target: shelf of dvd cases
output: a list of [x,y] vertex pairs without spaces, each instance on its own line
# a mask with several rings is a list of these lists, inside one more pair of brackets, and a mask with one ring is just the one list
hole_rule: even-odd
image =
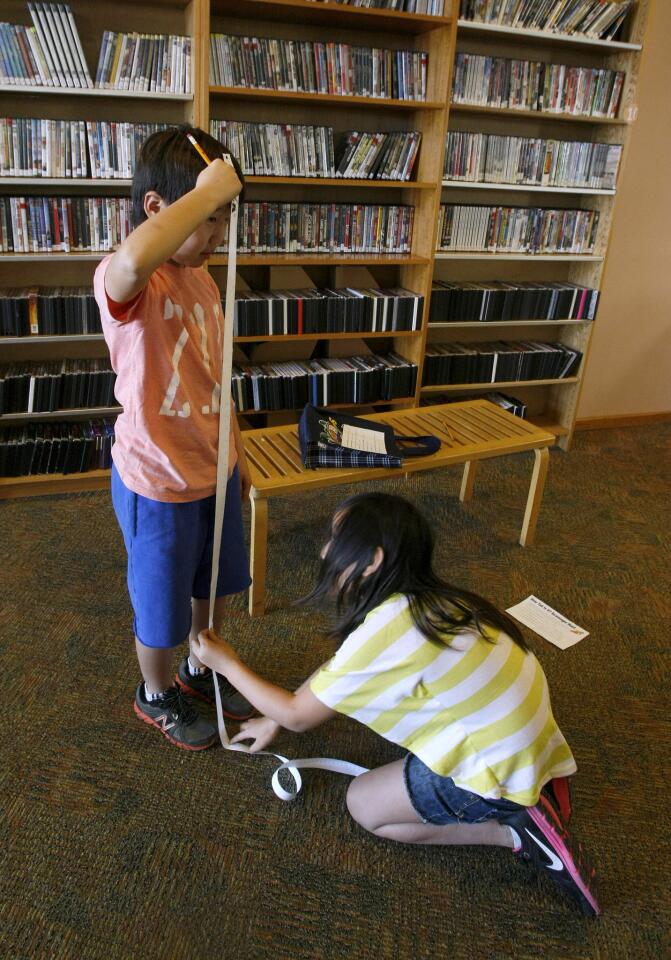
[[7,423],[52,420],[60,420],[81,417],[101,417],[117,415],[123,410],[119,405],[109,407],[101,407],[62,409],[51,411],[11,413],[0,415],[0,425]]
[[341,188],[342,187],[398,189],[431,190],[436,190],[436,183],[426,181],[371,179],[348,177],[326,178],[317,176],[311,177],[297,177],[263,176],[250,175],[245,177],[246,185],[281,186],[305,186],[310,187],[321,186]]
[[[313,254],[296,252],[277,254],[243,254],[237,256],[237,264],[245,266],[297,266],[301,265],[340,266],[374,265],[381,266],[430,265],[430,258],[411,254]],[[0,263],[23,262],[96,262],[109,255],[112,251],[90,251],[82,252],[4,253],[0,253]],[[209,264],[213,266],[227,265],[228,260],[225,254],[217,254],[210,258]]]
[[367,96],[309,93],[299,91],[273,90],[263,88],[210,86],[211,96],[220,97],[292,103],[299,102],[312,106],[319,105],[336,106],[346,108],[363,105],[369,107],[411,111],[435,111],[444,109],[444,104],[436,101],[405,100],[392,98],[375,98]]
[[[321,26],[342,27],[377,32],[383,31],[411,35],[417,35],[442,27],[450,26],[454,19],[449,15],[441,16],[406,12],[383,8],[350,5],[329,0],[254,0],[211,0],[210,7],[213,16],[231,17],[269,21],[313,24]],[[453,0],[444,0],[444,8],[450,11]]]
[[482,252],[454,251],[448,252],[438,250],[435,254],[435,260],[511,261],[528,262],[579,263],[590,263],[595,264],[603,262],[604,256],[588,254],[550,254]]
[[402,330],[372,331],[360,330],[340,333],[328,332],[305,333],[299,334],[258,335],[250,336],[234,336],[233,343],[279,342],[305,342],[325,340],[379,339],[386,338],[417,338],[422,336],[422,330]]
[[[435,190],[437,183],[393,180],[378,180],[350,178],[296,177],[282,177],[247,175],[245,179],[247,187],[256,185],[274,187],[292,186],[341,188],[343,187],[424,190]],[[65,189],[77,189],[107,187],[130,189],[132,183],[131,179],[105,177],[91,178],[67,177],[63,178],[5,176],[0,178],[0,187],[28,187],[32,189],[43,187],[59,187]]]
[[568,385],[578,383],[581,378],[578,376],[556,379],[501,381],[481,383],[466,383],[420,386],[420,394],[461,392],[475,390],[487,390],[520,387],[536,387],[554,385]]
[[[398,331],[391,330],[382,332],[362,331],[339,333],[330,332],[294,334],[243,336],[234,336],[233,343],[256,342],[274,342],[334,340],[350,340],[354,338],[371,339],[378,339],[394,337],[417,338],[422,336],[422,330],[404,330]],[[44,335],[36,334],[20,337],[0,337],[0,346],[17,346],[43,344],[62,344],[100,342],[104,341],[104,334],[78,334]],[[556,325],[561,324],[562,321],[539,321]],[[564,321],[570,323],[580,323],[589,321]],[[495,326],[503,324],[489,323],[488,326]],[[459,324],[445,324],[454,328]],[[433,324],[430,326],[442,326],[442,324]],[[482,324],[468,324],[475,326],[482,326]]]
[[[364,253],[354,254],[343,253],[331,254],[297,253],[278,253],[238,254],[237,259],[237,264],[243,266],[259,265],[264,266],[300,266],[307,265],[354,266],[376,265],[381,266],[430,265],[430,258],[412,254],[368,254]],[[225,254],[216,254],[208,261],[211,266],[227,265],[228,259]]]
[[433,322],[429,321],[428,330],[438,329],[455,330],[469,328],[476,328],[481,330],[499,327],[575,326],[581,326],[594,322],[588,319],[554,319],[552,320],[518,320],[496,321],[457,321]]
[[[409,406],[415,404],[415,396],[387,399],[378,399],[369,401],[365,403],[336,403],[328,402],[328,409],[337,409],[350,410],[360,408],[363,406],[370,407],[378,407],[382,406],[386,408],[397,406]],[[296,408],[264,409],[259,409],[247,408],[239,412],[241,416],[245,417],[289,413],[297,413]]]
[[467,20],[460,18],[458,22],[458,30],[460,35],[464,37],[470,36],[492,40],[496,40],[547,44],[566,47],[573,46],[582,49],[592,49],[600,53],[621,52],[639,52],[642,48],[641,44],[618,41],[596,39],[578,34],[565,34],[542,30],[525,29],[496,24],[490,24]]
[[559,112],[483,106],[463,103],[450,103],[450,113],[457,113],[478,114],[492,116],[510,117],[598,125],[621,126],[629,126],[631,121],[621,117],[612,118],[596,116],[578,115]]
[[525,184],[520,184],[450,180],[442,180],[442,187],[453,189],[468,189],[510,192],[523,192],[541,194],[589,195],[602,196],[614,196],[616,192],[614,189],[602,189],[582,187],[562,187]]

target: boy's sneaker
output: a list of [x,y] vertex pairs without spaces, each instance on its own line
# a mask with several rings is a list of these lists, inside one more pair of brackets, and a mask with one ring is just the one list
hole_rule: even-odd
[[569,823],[572,811],[571,792],[570,782],[568,777],[559,777],[553,779],[546,783],[542,789],[542,793],[554,804],[565,824]]
[[156,700],[146,700],[143,681],[136,690],[134,706],[135,712],[140,719],[160,730],[169,741],[182,749],[193,750],[202,750],[212,746],[218,738],[218,731],[215,723],[200,713],[190,699],[176,687],[172,687]]
[[[175,679],[176,683],[184,693],[197,698],[209,704],[215,704],[215,695],[212,671],[208,669],[205,673],[194,676],[190,674],[187,656],[180,662]],[[221,697],[223,715],[234,720],[247,720],[254,714],[254,708],[225,677],[217,675]]]
[[567,830],[561,824],[553,805],[541,794],[538,804],[511,815],[501,821],[513,828],[519,836],[521,845],[514,853],[522,860],[531,862],[539,871],[546,872],[556,885],[576,900],[586,915],[597,916],[601,913],[595,894],[595,868],[588,863],[582,844],[573,844]]

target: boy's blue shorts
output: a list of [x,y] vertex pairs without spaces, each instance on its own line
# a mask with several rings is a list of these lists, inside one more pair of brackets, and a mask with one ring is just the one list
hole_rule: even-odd
[[[191,598],[209,599],[215,505],[215,496],[194,501],[175,503],[156,501],[137,494],[125,487],[116,469],[112,465],[112,498],[115,511],[124,539],[128,556],[128,589],[134,612],[134,632],[139,641],[149,647],[170,648],[182,643],[191,629]],[[217,597],[244,591],[251,582],[243,532],[239,474],[236,466],[227,486],[217,589]]]

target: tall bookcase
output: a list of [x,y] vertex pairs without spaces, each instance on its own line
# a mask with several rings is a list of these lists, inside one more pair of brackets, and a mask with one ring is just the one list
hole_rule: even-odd
[[[627,19],[627,41],[604,41],[458,20],[456,50],[466,53],[621,70],[627,74],[616,119],[606,119],[452,104],[449,111],[449,129],[525,137],[545,137],[561,140],[599,141],[624,145],[619,176],[625,163],[630,129],[636,117],[636,92],[645,27],[650,7],[649,0],[639,0]],[[596,289],[600,287],[611,231],[616,191],[560,187],[506,186],[501,184],[443,183],[443,202],[591,209],[600,211],[597,241],[593,253],[585,255],[490,253],[436,253],[434,268],[435,279],[455,281],[567,281]],[[429,341],[510,339],[529,339],[561,342],[584,353],[578,374],[561,381],[514,382],[496,385],[495,389],[507,389],[528,404],[529,418],[556,433],[559,445],[568,450],[572,438],[580,393],[588,358],[593,322],[579,320],[560,322],[542,320],[524,322],[431,324]],[[459,385],[423,388],[422,395],[463,392]],[[607,323],[608,319],[598,313],[594,322]],[[489,383],[476,390],[492,390]]]
[[[195,120],[195,97],[191,95],[143,93],[129,91],[8,85],[0,86],[0,112],[2,116],[61,119],[178,123]],[[203,6],[201,0],[161,0],[144,3],[131,0],[91,3],[80,0],[72,0],[71,6],[90,72],[94,79],[104,30],[150,33],[161,32],[190,36],[195,40],[199,33]],[[94,270],[104,253],[5,254],[0,254],[0,287],[91,287]],[[2,363],[105,357],[108,353],[102,334],[83,336],[41,336],[0,338],[0,358]],[[91,179],[58,179],[5,177],[0,179],[0,191],[5,195],[92,196],[129,196],[130,181]],[[109,470],[94,470],[84,474],[44,475],[0,479],[0,498],[101,488],[109,485]],[[19,424],[27,421],[44,422],[80,420],[117,414],[120,407],[110,407],[0,416],[0,426]],[[4,0],[0,19],[14,23],[31,24],[26,0]]]
[[[446,128],[535,136],[542,132],[560,139],[606,140],[625,144],[635,115],[635,90],[649,0],[638,0],[626,43],[599,42],[457,22],[459,0],[445,0],[444,17],[435,17],[307,0],[162,0],[89,3],[70,0],[90,70],[93,76],[104,30],[175,33],[192,36],[194,96],[0,86],[1,115],[50,118],[177,122],[188,120],[208,130],[211,119],[325,124],[341,130],[420,130],[423,142],[411,183],[249,176],[247,194],[249,199],[408,203],[416,208],[411,252],[406,255],[243,254],[238,257],[238,283],[253,288],[350,285],[405,286],[426,298],[421,330],[399,334],[317,334],[308,336],[239,338],[237,346],[244,351],[260,347],[286,360],[310,339],[325,353],[356,354],[359,335],[376,353],[392,349],[419,365],[416,395],[390,403],[403,406],[419,404],[437,392],[456,396],[493,388],[468,385],[422,388],[422,366],[427,340],[514,338],[558,340],[582,350],[584,358],[579,375],[561,383],[505,384],[528,402],[532,419],[551,424],[564,448],[570,443],[592,326],[584,322],[427,326],[432,279],[569,280],[598,288],[607,249],[614,197],[577,190],[443,185],[442,181]],[[426,101],[421,102],[210,87],[209,40],[210,32],[347,42],[364,46],[423,50],[429,53]],[[565,119],[556,115],[450,106],[451,75],[456,49],[625,69],[627,76],[619,117],[614,121]],[[592,257],[481,254],[436,254],[437,225],[440,202],[482,202],[591,207],[602,211],[598,245]],[[0,254],[0,287],[43,286],[88,286],[101,254]],[[106,356],[102,336],[0,338],[1,362]],[[107,471],[0,479],[0,498],[106,486]],[[0,183],[2,193],[127,195],[129,184],[118,181],[54,180],[5,178]],[[0,425],[27,420],[83,419],[115,410],[0,416]],[[2,18],[19,24],[30,22],[25,0],[4,0]],[[215,256],[209,267],[223,291],[226,257]]]

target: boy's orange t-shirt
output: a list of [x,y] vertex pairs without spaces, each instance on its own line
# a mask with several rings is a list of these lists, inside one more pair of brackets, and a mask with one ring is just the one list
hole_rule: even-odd
[[[112,459],[125,486],[144,497],[167,502],[187,502],[207,497],[215,493],[224,320],[219,290],[210,275],[202,268],[189,268],[166,263],[153,273],[145,289],[129,304],[117,305],[106,296],[104,278],[111,256],[103,258],[94,274],[94,291],[116,379],[115,394],[123,409],[116,422]],[[232,431],[229,437],[229,476],[235,466],[237,456]],[[230,386],[226,385],[224,400],[230,403]]]

